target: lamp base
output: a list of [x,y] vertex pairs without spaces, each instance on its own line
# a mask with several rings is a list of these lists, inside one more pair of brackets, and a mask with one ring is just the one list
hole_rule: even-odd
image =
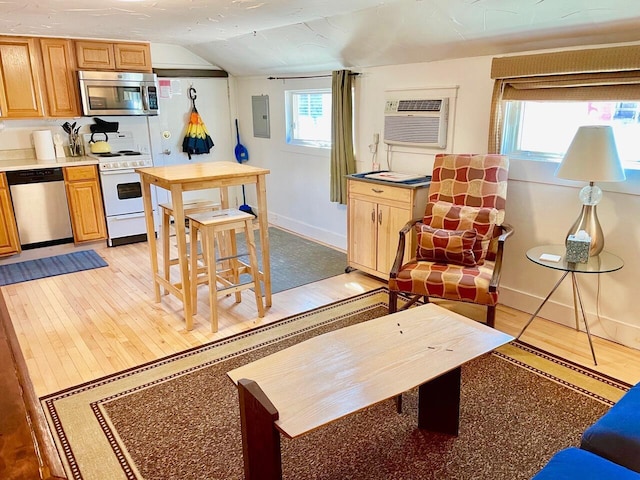
[[589,256],[598,256],[604,247],[604,236],[597,216],[596,205],[583,205],[582,208],[581,214],[569,230],[567,236],[577,234],[580,230],[584,230],[591,238],[591,243],[589,252]]

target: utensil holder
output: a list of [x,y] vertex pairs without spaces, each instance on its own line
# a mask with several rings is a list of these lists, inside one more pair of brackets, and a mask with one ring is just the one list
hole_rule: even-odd
[[78,134],[72,132],[69,136],[69,150],[70,156],[75,157],[84,156],[85,152],[84,150],[84,146]]

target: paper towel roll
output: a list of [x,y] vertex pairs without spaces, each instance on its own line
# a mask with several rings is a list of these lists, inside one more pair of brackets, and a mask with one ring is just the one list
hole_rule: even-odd
[[33,142],[35,147],[36,157],[39,163],[55,162],[56,156],[51,131],[49,130],[40,130],[32,132]]

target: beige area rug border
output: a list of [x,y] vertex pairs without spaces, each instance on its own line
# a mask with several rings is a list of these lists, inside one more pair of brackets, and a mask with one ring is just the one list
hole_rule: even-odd
[[[218,341],[182,352],[165,358],[44,397],[41,401],[68,476],[72,479],[133,479],[140,478],[105,414],[101,406],[114,399],[190,373],[216,363],[332,323],[355,313],[367,311],[388,303],[388,289],[381,288],[342,300]],[[500,348],[494,355],[604,403],[613,404],[630,386],[583,368],[570,364],[525,344],[513,343]],[[113,451],[113,456],[104,454]]]
[[561,358],[543,350],[518,340],[494,350],[493,354],[509,362],[528,369],[534,373],[608,405],[613,405],[630,389],[631,385]]

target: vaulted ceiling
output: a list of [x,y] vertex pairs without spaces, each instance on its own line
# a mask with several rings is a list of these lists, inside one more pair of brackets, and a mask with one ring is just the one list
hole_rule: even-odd
[[608,43],[640,41],[640,0],[252,0],[1,0],[0,5],[0,34],[77,37],[146,41],[183,46],[234,75],[250,75],[312,72],[420,62],[489,54],[502,54],[530,50]]

